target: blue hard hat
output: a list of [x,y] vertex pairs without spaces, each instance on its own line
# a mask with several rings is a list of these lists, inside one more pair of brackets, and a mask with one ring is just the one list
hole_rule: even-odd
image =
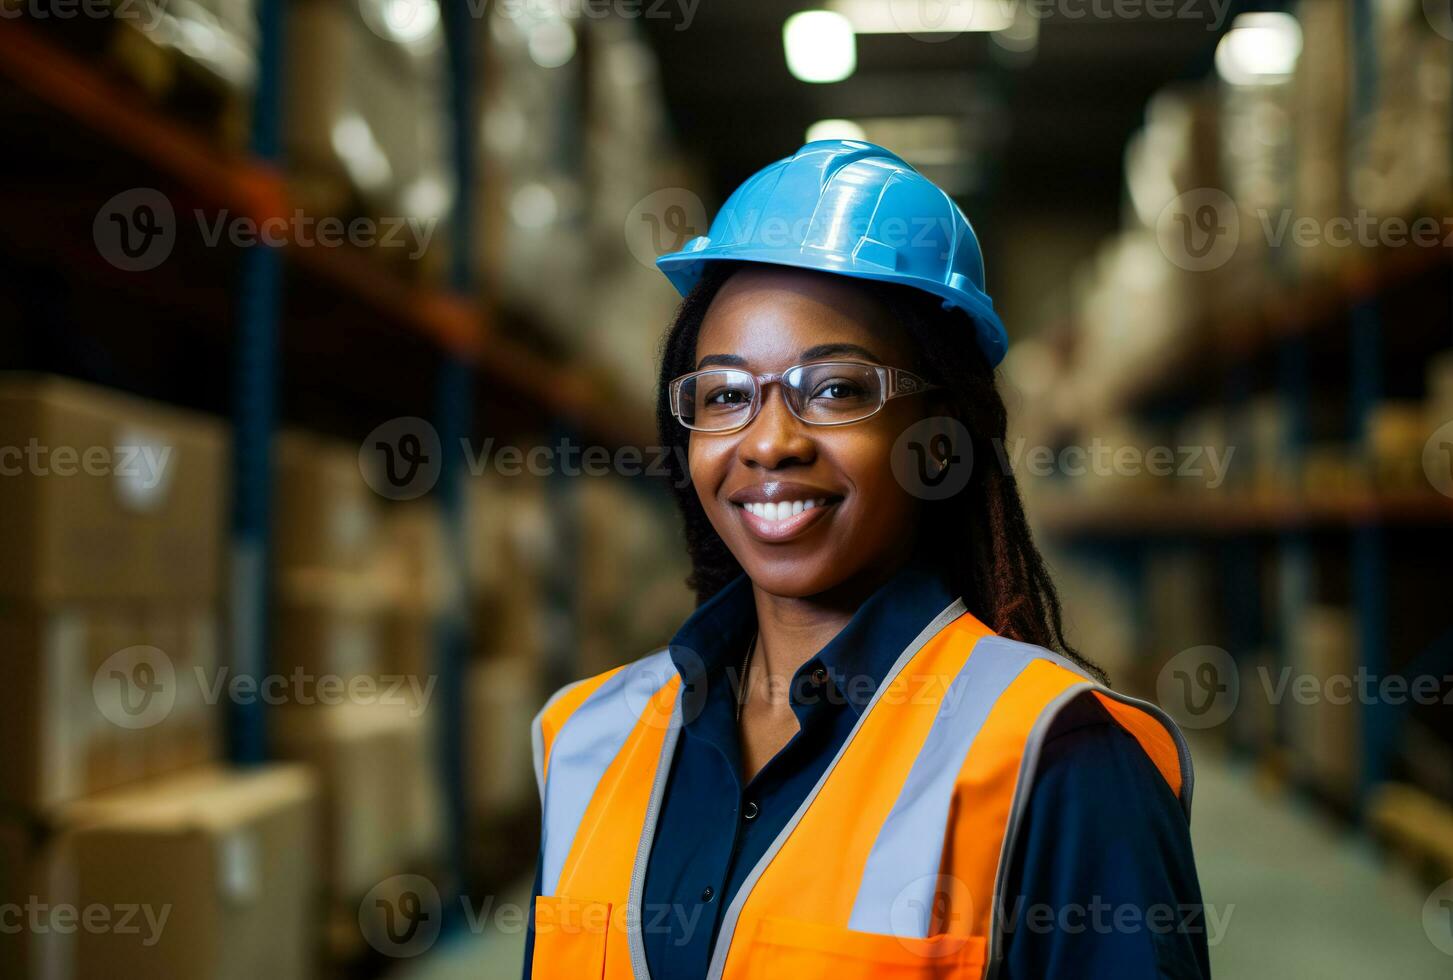
[[862,140],[817,140],[756,173],[732,193],[715,218],[707,235],[691,239],[681,250],[658,257],[656,264],[684,297],[700,279],[708,262],[747,261],[818,270],[852,277],[912,286],[941,298],[944,307],[963,310],[974,325],[977,342],[992,368],[1003,359],[1007,346],[1007,333],[986,291],[983,261],[978,239],[962,211],[948,195],[893,152]]

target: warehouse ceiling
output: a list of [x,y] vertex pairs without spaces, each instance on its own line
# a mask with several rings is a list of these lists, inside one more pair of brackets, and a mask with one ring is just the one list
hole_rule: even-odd
[[[1198,17],[1066,18],[1076,12],[1115,8],[1106,0],[1058,0],[1038,23],[1038,39],[1029,55],[1010,53],[983,32],[942,35],[869,34],[857,36],[857,70],[843,82],[811,85],[793,78],[786,67],[781,28],[795,5],[777,0],[702,0],[685,30],[679,18],[643,18],[662,67],[664,87],[675,129],[687,153],[701,164],[717,201],[759,167],[799,146],[810,123],[825,118],[867,119],[880,125],[886,116],[910,124],[924,117],[949,117],[959,123],[959,138],[949,147],[933,148],[938,165],[932,176],[951,186],[985,231],[1005,209],[1028,205],[1080,211],[1086,219],[1113,227],[1119,211],[1124,144],[1141,121],[1148,96],[1167,82],[1207,76],[1222,25],[1213,12],[1225,4],[1179,0],[1170,7],[1205,13]],[[952,6],[975,0],[918,0]],[[869,137],[886,130],[870,124]]]

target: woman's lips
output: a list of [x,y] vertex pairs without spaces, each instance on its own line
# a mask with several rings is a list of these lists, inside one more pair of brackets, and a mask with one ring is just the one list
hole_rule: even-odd
[[772,543],[787,541],[801,534],[808,528],[822,519],[840,502],[841,498],[814,498],[768,502],[740,502],[733,505],[750,534],[762,541]]

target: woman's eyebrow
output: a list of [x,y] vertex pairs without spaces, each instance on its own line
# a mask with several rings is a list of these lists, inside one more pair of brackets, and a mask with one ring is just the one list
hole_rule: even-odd
[[746,359],[738,355],[732,354],[709,354],[700,358],[697,364],[698,370],[710,365],[720,365],[736,367],[746,366]]
[[800,356],[803,361],[808,361],[831,356],[850,355],[881,363],[881,359],[868,349],[859,345],[850,343],[832,343],[813,346],[801,352]]

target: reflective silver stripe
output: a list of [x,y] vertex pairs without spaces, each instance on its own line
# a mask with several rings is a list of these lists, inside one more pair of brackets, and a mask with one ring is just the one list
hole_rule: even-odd
[[1143,711],[1162,724],[1176,743],[1182,781],[1180,801],[1189,821],[1194,782],[1194,774],[1189,749],[1180,730],[1163,710],[1152,703],[1127,696],[1089,680],[1065,690],[1046,706],[1032,727],[1027,739],[996,871],[994,905],[988,940],[985,979],[990,980],[998,975],[1003,959],[1003,933],[1006,926],[1005,909],[1008,867],[1028,803],[1041,751],[1050,729],[1061,710],[1080,696],[1091,691]]
[[554,740],[544,790],[541,895],[554,895],[573,842],[598,783],[623,746],[653,694],[676,673],[666,649],[632,663],[608,679],[569,716]]
[[934,893],[942,855],[937,843],[944,839],[954,788],[964,761],[990,712],[1002,694],[1035,657],[1024,652],[1036,650],[992,635],[979,639],[963,667],[946,690],[941,709],[867,858],[849,923],[850,930],[926,938],[931,926]]
[[[833,759],[805,799],[745,879],[726,910],[715,944],[706,980],[718,980],[722,977],[741,910],[761,876],[795,829],[842,758],[883,693],[925,644],[967,610],[961,599],[955,599],[912,640],[897,659]],[[639,980],[649,980],[643,972]]]
[[585,681],[579,680],[565,685],[553,694],[532,720],[531,729],[532,753],[538,792],[543,812],[545,773],[545,752],[543,732],[543,720],[546,713],[565,695]]

